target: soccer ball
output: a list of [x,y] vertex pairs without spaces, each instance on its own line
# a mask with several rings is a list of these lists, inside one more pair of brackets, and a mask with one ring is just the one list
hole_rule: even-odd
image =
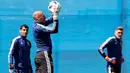
[[51,1],[49,4],[48,8],[50,12],[54,13],[55,11],[56,13],[60,12],[61,8],[61,6],[59,2],[55,1]]

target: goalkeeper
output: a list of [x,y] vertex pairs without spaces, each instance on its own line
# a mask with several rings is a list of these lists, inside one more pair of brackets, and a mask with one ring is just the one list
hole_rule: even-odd
[[[122,55],[122,40],[123,28],[121,27],[117,27],[115,31],[115,36],[111,37],[110,37],[102,44],[98,50],[99,52],[104,58],[107,62],[107,69],[108,73],[121,73],[121,63],[125,62],[124,61],[124,59]],[[107,48],[107,52],[108,54],[107,56],[103,50],[105,48]]]
[[[51,17],[47,19],[46,18],[43,12],[41,11],[35,11],[33,14],[34,23],[33,28],[33,34],[34,40],[36,44],[37,53],[35,57],[35,59],[36,73],[53,73],[53,67],[52,52],[52,44],[50,34],[58,33],[58,15],[60,11],[61,8],[58,2],[57,1],[53,1],[54,4],[51,3],[53,2],[50,2],[50,4],[48,8],[52,14],[52,17]],[[53,27],[47,26],[50,24],[53,23],[52,26]],[[53,9],[53,5],[55,5],[56,8],[54,8]]]

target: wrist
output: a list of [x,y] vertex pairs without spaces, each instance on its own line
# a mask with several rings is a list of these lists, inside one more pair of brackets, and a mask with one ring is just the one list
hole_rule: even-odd
[[125,62],[124,61],[124,57],[122,55],[121,63]]
[[110,62],[110,58],[107,56],[106,55],[105,60],[108,60],[106,61]]
[[58,15],[53,14],[55,15],[53,15],[53,20],[58,20]]
[[11,69],[15,69],[14,68],[13,64],[9,64],[9,68]]

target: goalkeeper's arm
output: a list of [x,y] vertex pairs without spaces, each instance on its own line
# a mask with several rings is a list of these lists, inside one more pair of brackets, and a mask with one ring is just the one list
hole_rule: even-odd
[[45,26],[40,24],[36,24],[39,26],[37,30],[37,31],[41,31],[49,33],[57,33],[58,31],[58,20],[53,20],[53,24],[51,28],[51,26]]
[[111,42],[111,38],[108,38],[99,48],[98,50],[101,55],[103,56],[106,61],[111,63],[114,64],[116,63],[116,58],[115,57],[109,58],[106,54],[105,55],[104,48],[108,47],[106,46]]
[[98,50],[98,51],[105,59],[106,55],[105,53],[104,50],[108,45],[111,41],[111,38],[109,38],[103,43],[102,43]]

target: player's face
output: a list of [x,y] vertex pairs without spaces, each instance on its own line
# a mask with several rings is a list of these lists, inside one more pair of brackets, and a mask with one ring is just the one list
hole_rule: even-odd
[[116,30],[115,32],[115,36],[119,39],[121,39],[123,34],[123,31],[121,30]]
[[20,28],[20,34],[23,36],[27,36],[28,32],[28,29],[24,27],[23,26],[21,30]]

